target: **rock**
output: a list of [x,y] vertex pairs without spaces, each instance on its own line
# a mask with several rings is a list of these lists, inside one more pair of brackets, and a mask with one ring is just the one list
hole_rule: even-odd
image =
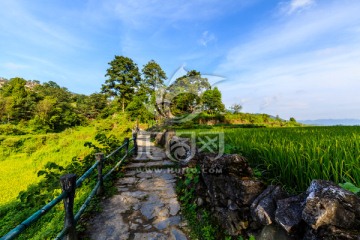
[[287,196],[286,192],[282,190],[283,189],[279,186],[272,186],[272,185],[267,187],[267,189],[258,196],[251,205],[250,209],[251,211],[252,218],[263,225],[269,225],[273,223],[275,219],[275,213],[277,205],[276,206],[276,201],[282,199],[286,198]]
[[183,232],[178,229],[174,228],[172,228],[170,234],[170,239],[173,240],[187,240],[187,238],[185,234]]
[[319,180],[313,180],[307,191],[307,195],[305,207],[302,214],[304,221],[316,230],[320,227],[325,226],[333,226],[344,229],[360,229],[360,198],[354,194],[340,187],[329,181]]
[[168,227],[169,226],[178,225],[181,221],[181,217],[179,216],[171,216],[173,217],[166,218],[159,221],[155,221],[154,227],[155,226],[158,230],[162,230]]
[[169,203],[170,211],[170,215],[174,215],[173,216],[177,214],[180,210],[180,205],[176,198],[172,198],[174,199],[170,199]]
[[196,200],[197,207],[198,206],[202,206],[204,202],[202,198],[200,197],[199,196]]
[[164,147],[173,137],[174,136],[176,135],[174,130],[167,130],[162,132],[161,132],[156,135],[155,139],[155,143],[160,146]]
[[170,159],[179,163],[180,166],[187,166],[189,162],[190,161],[194,158],[196,150],[195,142],[193,142],[188,138],[183,138],[176,136],[172,136],[172,138],[167,142],[166,149],[166,153],[169,158]]
[[275,221],[289,233],[294,233],[298,231],[304,223],[303,224],[302,217],[302,210],[303,212],[305,202],[306,194],[300,194],[300,195],[284,199],[278,200],[276,204],[277,204],[277,208],[275,214]]
[[206,154],[197,154],[194,161],[200,164],[201,169],[201,173],[198,184],[195,187],[196,197],[196,204],[200,206],[205,204],[210,206],[212,213],[228,234],[234,236],[243,232],[248,228],[251,223],[250,210],[250,206],[256,197],[261,194],[265,187],[264,183],[256,179],[251,178],[253,172],[244,158],[236,154],[228,155],[218,158],[213,154]]
[[224,175],[233,175],[239,177],[253,177],[253,172],[245,158],[237,154],[230,154],[224,155],[218,159],[214,159],[215,155],[213,154],[204,154],[201,163],[202,171],[210,174],[212,173]]
[[[293,240],[294,238],[289,236],[283,228],[282,230],[282,228],[272,224],[273,225],[268,225],[264,227],[258,235],[255,235],[255,239],[258,240]],[[310,239],[305,239],[308,240]]]
[[330,226],[325,228],[320,228],[317,230],[315,230],[310,227],[307,230],[305,234],[303,239],[306,240],[321,240],[325,239],[338,240],[338,239],[343,240],[360,240],[360,232],[355,230],[349,231],[351,230],[346,230],[338,228],[334,226]]
[[132,239],[137,240],[166,240],[168,239],[167,236],[161,233],[155,232],[152,232],[148,233],[135,233],[134,238]]
[[242,179],[234,176],[223,174],[225,175],[217,175],[202,173],[202,178],[205,184],[207,189],[205,190],[209,196],[211,205],[216,206],[228,206],[228,200],[231,199],[232,203],[238,206],[246,205],[250,206],[254,199],[262,192],[264,188],[264,184],[260,181],[255,179]]
[[148,219],[151,219],[159,213],[164,205],[163,203],[159,202],[152,202],[148,201],[148,202],[143,203],[140,209],[141,213]]
[[245,229],[245,224],[242,219],[242,214],[238,211],[232,211],[226,208],[222,208],[218,207],[212,212],[220,224],[222,228],[226,229],[226,231],[229,235],[234,236],[238,235],[243,233],[243,229]]
[[167,130],[164,130],[161,132],[156,133],[155,140],[155,144],[160,146],[164,146],[165,141],[165,137],[164,135],[166,131]]

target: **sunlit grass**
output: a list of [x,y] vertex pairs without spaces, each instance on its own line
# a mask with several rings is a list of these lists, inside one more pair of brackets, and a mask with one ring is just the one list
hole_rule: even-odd
[[65,166],[70,163],[73,157],[82,159],[92,151],[90,148],[83,146],[86,141],[94,141],[95,134],[105,129],[112,134],[122,139],[125,130],[129,128],[128,124],[122,124],[122,121],[107,119],[99,122],[93,122],[90,126],[84,127],[78,127],[66,130],[60,133],[14,136],[0,136],[0,206],[9,202],[15,199],[20,191],[26,190],[29,185],[33,183],[37,183],[40,179],[37,175],[38,171],[43,169],[44,165],[48,162],[56,162],[58,165]]
[[[346,127],[339,126],[335,127],[311,127],[289,128],[278,128],[246,129],[239,128],[235,129],[220,129],[210,130],[213,132],[225,132],[225,150],[229,153],[238,153],[247,157],[252,165],[264,171],[264,177],[275,182],[296,190],[305,190],[309,185],[312,179],[322,179],[331,180],[337,183],[348,181],[353,182],[355,185],[360,186],[360,127]],[[203,130],[194,130],[197,131],[205,131]]]

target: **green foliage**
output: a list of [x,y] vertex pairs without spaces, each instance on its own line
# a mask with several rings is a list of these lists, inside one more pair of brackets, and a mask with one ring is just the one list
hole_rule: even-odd
[[203,106],[203,109],[209,113],[216,113],[223,112],[225,109],[225,107],[223,103],[221,97],[222,99],[221,93],[216,86],[215,88],[211,90],[212,89],[207,90],[202,94],[201,98]]
[[236,114],[240,113],[241,109],[242,111],[242,106],[239,104],[233,104],[230,108],[234,114]]
[[[223,132],[225,135],[225,147],[226,153],[238,153],[247,157],[252,166],[260,171],[263,178],[281,184],[286,187],[298,191],[302,191],[306,190],[313,179],[320,179],[329,180],[339,183],[346,181],[354,183],[355,186],[360,186],[360,173],[358,170],[360,167],[360,127],[302,127],[300,128],[260,128],[254,129],[240,128],[234,129],[214,128],[211,132]],[[200,130],[192,130],[196,132]]]
[[34,93],[29,90],[25,88],[26,80],[19,78],[12,78],[0,88],[0,117],[2,122],[11,122],[9,121],[19,122],[21,119],[28,120],[33,116],[33,111],[35,104],[35,97]]
[[292,117],[288,120],[291,122],[296,122],[295,118]]
[[188,168],[182,180],[179,180],[176,187],[182,207],[182,211],[185,217],[189,223],[190,230],[191,230],[190,234],[191,238],[205,240],[214,240],[218,239],[222,234],[209,213],[208,210],[197,207],[195,203],[195,189],[200,179],[200,167],[194,168]]
[[135,94],[135,90],[140,82],[140,74],[137,66],[132,59],[122,56],[115,56],[114,60],[113,60],[108,64],[110,65],[105,76],[109,78],[105,82],[102,87],[102,92],[107,93],[110,97],[114,97],[122,106],[122,111],[124,112],[126,106],[131,100]]
[[147,64],[143,66],[142,71],[144,78],[142,82],[147,92],[151,95],[155,90],[156,89],[162,87],[164,83],[164,80],[167,78],[165,73],[162,69],[159,64],[157,64],[154,60],[150,60]]
[[[73,94],[66,89],[51,81],[46,83],[40,84],[37,82],[28,85],[30,81],[27,81],[21,78],[11,78],[4,86],[0,88],[0,122],[14,124],[12,128],[0,126],[0,134],[8,134],[18,135],[26,133],[30,131],[46,133],[47,132],[58,132],[70,127],[76,126],[85,122],[85,117],[89,118],[95,115],[105,107],[103,99],[98,97],[94,98],[92,95],[88,96]],[[85,109],[83,105],[75,103],[81,97],[85,99],[91,110],[91,114]],[[23,133],[20,129],[19,125],[31,127]],[[89,104],[94,101],[97,105]],[[97,110],[98,112],[92,113]]]
[[354,193],[355,194],[360,194],[360,188],[355,186],[355,185],[349,182],[344,182],[346,183],[341,184],[343,183],[339,183],[340,186],[345,189],[349,191]]
[[[127,121],[122,115],[111,119],[100,121],[89,127],[78,127],[78,129],[69,129],[61,133],[33,136],[32,135],[13,137],[16,141],[22,141],[22,146],[18,149],[19,153],[15,154],[12,150],[10,159],[0,159],[2,162],[1,174],[5,177],[6,181],[0,181],[0,188],[7,194],[9,186],[16,191],[21,191],[16,199],[13,194],[11,196],[1,195],[0,204],[0,235],[4,235],[8,231],[24,220],[41,207],[50,201],[61,193],[59,181],[59,177],[66,173],[74,173],[80,177],[94,162],[94,152],[101,151],[106,154],[120,145],[120,139],[130,134],[126,130],[133,124]],[[63,228],[63,205],[60,203],[52,210],[22,234],[18,239],[48,239],[53,237]],[[96,175],[96,170],[89,179],[85,180],[81,187],[76,190],[75,212],[78,210],[93,187],[95,183]],[[116,159],[115,158],[106,160],[104,172],[105,174]],[[29,158],[24,158],[24,152],[28,147],[36,149]],[[111,127],[107,130],[103,130],[102,126],[105,122],[112,122]],[[90,208],[90,210],[96,210],[98,206],[95,201]],[[106,187],[112,184],[105,181]],[[102,129],[102,132],[96,132],[96,129]],[[90,148],[82,146],[86,143]],[[3,146],[1,141],[0,148],[0,152]],[[78,227],[81,231],[82,224]],[[23,186],[19,187],[20,182]]]
[[179,78],[167,88],[164,98],[171,101],[171,113],[174,115],[180,115],[192,113],[196,107],[200,106],[201,100],[201,96],[203,92],[210,89],[210,84],[206,78],[202,78],[200,72],[193,70],[187,73],[186,75]]
[[154,119],[154,114],[147,109],[143,103],[147,101],[143,97],[135,96],[133,99],[126,108],[126,110],[132,119],[133,120],[138,120],[141,122],[145,122],[151,120],[149,119]]

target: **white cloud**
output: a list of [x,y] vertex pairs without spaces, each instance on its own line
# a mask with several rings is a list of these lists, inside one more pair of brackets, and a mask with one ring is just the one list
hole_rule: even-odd
[[175,24],[180,21],[191,21],[195,20],[204,21],[211,19],[217,16],[227,14],[231,12],[238,11],[247,6],[255,3],[257,0],[240,0],[242,1],[234,0],[225,1],[217,0],[196,0],[192,1],[174,0],[170,1],[156,0],[140,0],[136,1],[132,0],[123,0],[121,1],[115,0],[104,2],[104,8],[115,17],[118,18],[128,26],[139,28],[147,27],[157,21],[157,26],[164,24]]
[[5,68],[11,70],[17,70],[29,68],[29,66],[21,64],[19,64],[11,62],[8,62],[3,65],[4,67]]
[[213,33],[209,33],[209,31],[205,31],[202,33],[202,37],[198,40],[199,44],[205,47],[206,47],[208,43],[213,41],[217,39],[216,38],[214,34]]
[[[69,31],[72,27],[56,23],[56,18],[51,18],[47,19],[43,17],[38,16],[34,10],[26,5],[27,3],[22,3],[19,1],[5,1],[0,9],[1,20],[0,25],[1,30],[0,35],[3,41],[7,40],[9,36],[16,37],[18,42],[22,41],[27,44],[32,44],[33,46],[44,47],[52,50],[69,51],[80,48],[86,48],[87,46],[86,41],[78,36],[78,34],[74,31]],[[63,14],[61,12],[56,14]]]
[[226,104],[231,105],[240,97],[250,100],[244,104],[244,111],[257,112],[266,112],[274,115],[278,114],[284,118],[293,117],[301,119],[314,118],[360,118],[360,96],[355,89],[360,89],[360,68],[360,32],[354,30],[360,26],[360,17],[358,13],[360,3],[355,1],[349,1],[345,5],[332,0],[326,5],[317,7],[306,13],[282,20],[266,29],[258,29],[249,41],[243,42],[229,51],[226,59],[216,71],[222,73],[233,82],[228,82],[227,86],[220,87],[222,91],[227,93],[222,96]]
[[300,12],[311,7],[315,5],[315,0],[291,0],[291,1],[286,3],[282,3],[282,11],[287,14],[292,14],[296,12]]

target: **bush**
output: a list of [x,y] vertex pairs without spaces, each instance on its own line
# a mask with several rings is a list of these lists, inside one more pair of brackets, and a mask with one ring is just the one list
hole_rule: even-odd
[[24,135],[28,133],[24,130],[19,128],[18,126],[10,124],[2,124],[4,125],[0,125],[0,135]]

